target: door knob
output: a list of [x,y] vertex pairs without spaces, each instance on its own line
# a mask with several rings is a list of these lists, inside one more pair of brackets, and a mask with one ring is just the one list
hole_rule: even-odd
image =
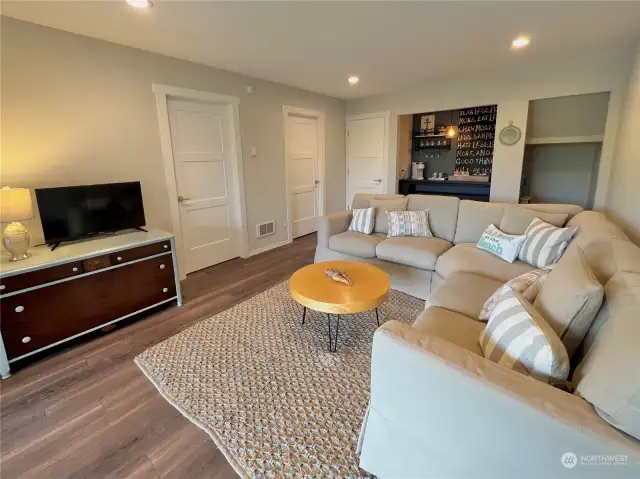
[[192,198],[186,198],[180,195],[179,195],[177,199],[178,199],[178,202],[181,202],[190,200]]
[[379,183],[383,182],[382,181],[381,177],[380,179],[373,180],[375,181],[373,182]]

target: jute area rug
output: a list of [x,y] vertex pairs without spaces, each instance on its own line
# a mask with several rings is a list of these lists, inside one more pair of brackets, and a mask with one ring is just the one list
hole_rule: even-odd
[[[167,400],[185,416],[209,434],[239,475],[243,477],[363,477],[355,451],[360,428],[369,397],[371,344],[376,325],[375,312],[341,316],[337,353],[328,353],[328,330],[326,314],[308,310],[305,325],[301,325],[302,307],[291,298],[286,281],[210,319],[203,321],[136,356],[135,362]],[[381,322],[392,319],[411,323],[423,309],[424,301],[392,290],[390,298],[379,310]]]

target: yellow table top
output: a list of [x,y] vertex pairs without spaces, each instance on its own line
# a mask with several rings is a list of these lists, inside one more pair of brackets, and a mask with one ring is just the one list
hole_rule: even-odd
[[[388,298],[390,287],[390,277],[380,269],[368,264],[348,261],[331,261],[312,264],[302,268],[294,273],[289,282],[291,295],[300,304],[316,311],[334,314],[349,314],[367,311],[377,308]],[[353,282],[351,286],[331,280],[324,272],[328,269],[338,269],[346,272]]]

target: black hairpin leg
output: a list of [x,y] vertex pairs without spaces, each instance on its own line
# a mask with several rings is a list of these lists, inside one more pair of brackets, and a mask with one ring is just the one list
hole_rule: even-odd
[[378,328],[380,325],[378,310],[378,308],[375,308],[376,317],[377,323]]
[[304,325],[305,321],[307,308],[306,307],[302,307],[304,308],[303,311],[302,325]]
[[340,315],[335,315],[337,316],[337,320],[335,332],[335,338],[332,339],[331,322],[331,317],[329,313],[327,313],[328,324],[329,336],[329,352],[336,352],[337,350],[338,337],[339,327]]

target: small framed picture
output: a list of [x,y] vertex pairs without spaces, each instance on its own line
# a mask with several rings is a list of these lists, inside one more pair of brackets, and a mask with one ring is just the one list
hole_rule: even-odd
[[421,116],[420,129],[421,134],[434,134],[435,128],[435,114],[431,115],[425,115]]

